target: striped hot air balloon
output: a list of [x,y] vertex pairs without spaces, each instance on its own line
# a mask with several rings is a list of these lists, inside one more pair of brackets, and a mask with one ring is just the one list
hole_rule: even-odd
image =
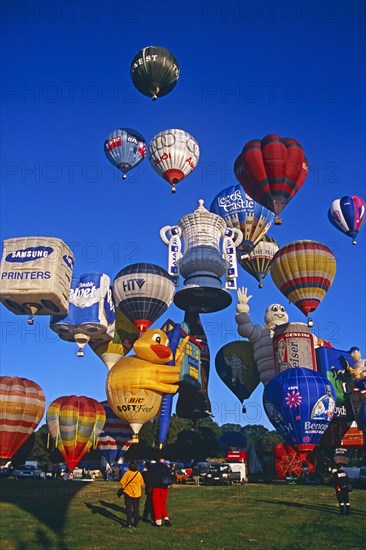
[[176,190],[176,186],[183,178],[191,173],[198,163],[200,151],[197,141],[188,132],[178,129],[169,129],[156,134],[152,139],[149,145],[149,160],[153,168],[157,174],[170,183],[173,194]]
[[24,378],[5,376],[0,376],[0,462],[5,462],[11,459],[35,430],[43,416],[45,408],[45,396],[42,390],[38,384],[30,380]]
[[248,257],[241,258],[238,252],[238,261],[242,268],[250,274],[260,283],[258,288],[263,288],[262,279],[269,273],[271,269],[272,260],[279,248],[277,241],[268,235],[264,235],[255,247],[250,253]]
[[122,179],[126,179],[127,172],[136,167],[143,161],[146,155],[146,144],[145,139],[138,131],[128,128],[118,128],[109,134],[104,144],[104,151],[109,162],[119,170],[122,172]]
[[137,263],[126,267],[119,272],[114,279],[113,288],[113,293],[115,302],[128,319],[132,321],[140,332],[144,332],[165,312],[172,302],[175,288],[174,284],[171,277],[166,270],[156,265],[149,263]]
[[225,221],[229,228],[233,228],[240,229],[243,235],[243,240],[237,249],[238,257],[249,254],[270,228],[274,219],[274,214],[269,210],[255,201],[242,189],[241,185],[237,184],[224,189],[215,197],[211,204],[210,211],[221,216]]
[[[318,306],[327,293],[333,282],[336,271],[336,260],[331,250],[320,242],[309,240],[293,241],[279,249],[273,258],[271,268],[271,275],[274,282],[277,287],[288,299],[292,303],[306,316],[315,311]],[[308,318],[308,325],[312,326],[312,321]]]
[[122,457],[132,444],[132,435],[133,433],[129,425],[121,421],[121,419],[114,414],[107,400],[102,402],[101,402],[106,414],[106,421],[102,433],[100,434],[97,446],[108,463],[111,465],[116,462]]
[[70,470],[73,470],[84,456],[92,447],[96,447],[98,437],[103,429],[106,419],[106,414],[102,404],[94,399],[83,396],[70,395],[72,396],[62,396],[53,401],[48,408],[46,417],[49,432],[53,439],[56,447],[60,452],[64,458]]
[[241,154],[237,158],[234,164],[234,172],[237,179],[247,193],[256,201],[276,214],[275,224],[281,223],[278,215],[301,188],[308,174],[308,162],[304,154],[301,144],[293,138],[282,138],[275,134],[270,134],[261,139],[255,139],[248,142],[244,147]]

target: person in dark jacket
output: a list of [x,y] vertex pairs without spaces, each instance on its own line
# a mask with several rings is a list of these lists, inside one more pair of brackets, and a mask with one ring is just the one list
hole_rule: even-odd
[[142,517],[142,521],[146,523],[154,523],[154,517],[152,499],[152,488],[149,481],[149,472],[151,467],[151,463],[147,462],[143,470],[142,474],[145,484],[145,500],[143,513]]
[[[152,501],[154,517],[154,521],[153,525],[160,528],[162,525],[171,526],[171,523],[169,519],[167,508],[167,504],[169,485],[172,481],[171,471],[169,467],[165,462],[164,458],[160,457],[156,463],[150,465],[148,477],[149,484],[152,489]],[[169,484],[166,478],[170,478],[171,480]]]
[[340,509],[340,513],[348,515],[350,514],[349,489],[349,478],[346,472],[341,469],[340,465],[337,465],[337,469],[333,471],[332,484],[334,486],[336,495],[339,505]]

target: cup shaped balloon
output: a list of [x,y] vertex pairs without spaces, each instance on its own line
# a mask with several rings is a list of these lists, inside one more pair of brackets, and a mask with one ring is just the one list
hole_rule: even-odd
[[[292,138],[282,138],[275,134],[270,134],[261,139],[255,139],[248,142],[236,160],[234,166],[234,172],[237,179],[249,196],[262,205],[278,215],[301,188],[308,174],[308,163],[301,145],[298,141]],[[274,222],[278,224],[282,222],[278,219]]]
[[165,48],[157,46],[150,46],[142,49],[136,54],[131,64],[130,69],[131,78],[134,85],[143,95],[150,97],[154,101],[159,97],[165,96],[174,88],[177,83],[179,76],[179,66],[177,61],[173,54]]
[[[279,249],[273,258],[271,268],[271,275],[274,283],[284,296],[299,309],[306,316],[315,311],[327,293],[331,286],[335,276],[336,270],[336,261],[334,256],[330,249],[321,243],[310,240],[293,241]],[[308,318],[308,325],[313,326],[312,320]]]
[[365,213],[366,207],[365,202],[360,196],[345,196],[341,198],[333,201],[328,212],[328,219],[335,228],[352,238],[352,244],[356,245],[356,238],[365,220]]
[[335,409],[335,395],[333,387],[325,377],[314,371],[300,367],[285,370],[273,378],[265,387],[263,395],[263,403],[266,414],[275,428],[288,444],[295,446],[299,453],[304,459],[308,452],[314,449],[331,422]]
[[48,408],[46,418],[49,432],[53,439],[56,447],[60,452],[64,458],[70,470],[74,469],[80,461],[91,448],[96,446],[99,435],[102,431],[106,420],[106,415],[103,406],[95,399],[82,396],[70,395],[72,396],[62,396],[53,401]]
[[177,184],[185,177],[191,173],[198,163],[200,153],[198,144],[194,137],[184,130],[176,129],[169,129],[158,133],[152,139],[149,146],[149,160],[153,169],[157,174],[170,183],[172,192],[175,193]]
[[2,376],[0,378],[0,463],[4,463],[10,460],[32,434],[42,418],[45,408],[45,396],[40,386],[36,383],[25,378]]
[[119,170],[122,172],[122,179],[126,179],[127,172],[138,166],[144,159],[146,155],[146,142],[144,137],[137,131],[129,128],[118,128],[109,134],[104,144],[104,151],[109,162]]
[[168,308],[172,302],[175,288],[171,277],[166,270],[154,264],[146,263],[136,263],[122,269],[116,276],[113,283],[113,291],[114,301],[125,316],[132,321],[140,333],[145,332]]
[[247,256],[260,241],[270,228],[274,219],[274,214],[269,210],[255,201],[243,190],[241,185],[238,184],[224,189],[216,195],[211,204],[210,211],[222,217],[229,228],[235,228],[240,230],[243,235],[243,240],[237,249],[238,257]]

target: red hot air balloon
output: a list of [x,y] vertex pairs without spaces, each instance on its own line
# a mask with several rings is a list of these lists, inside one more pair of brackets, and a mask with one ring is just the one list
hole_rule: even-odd
[[11,459],[31,435],[39,423],[44,413],[45,405],[45,396],[42,390],[38,384],[28,379],[8,376],[0,376],[0,463]]
[[308,174],[308,162],[304,154],[301,144],[293,138],[282,138],[275,134],[269,134],[261,140],[257,139],[249,141],[244,147],[234,164],[234,172],[237,179],[247,193],[256,201],[276,214],[275,224],[280,224],[281,220],[278,215],[299,190],[305,181]]

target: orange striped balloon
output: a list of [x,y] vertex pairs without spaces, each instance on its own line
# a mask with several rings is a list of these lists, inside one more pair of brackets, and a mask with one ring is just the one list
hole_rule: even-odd
[[5,376],[0,376],[0,461],[4,463],[12,458],[34,431],[42,418],[45,408],[45,396],[43,391],[38,384],[30,380],[24,378]]
[[106,415],[103,406],[96,399],[81,396],[70,395],[72,396],[62,396],[53,401],[48,408],[46,418],[49,432],[54,440],[55,446],[60,452],[64,458],[70,470],[73,470],[83,457],[91,448],[96,446],[99,435],[102,431],[106,420]]

